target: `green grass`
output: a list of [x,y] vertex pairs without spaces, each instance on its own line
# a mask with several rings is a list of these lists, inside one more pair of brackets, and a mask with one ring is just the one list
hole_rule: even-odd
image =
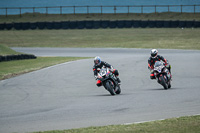
[[5,79],[12,77],[29,72],[37,70],[50,66],[66,62],[82,59],[86,59],[83,57],[84,58],[80,57],[39,57],[36,59],[22,60],[10,61],[4,62],[0,62],[0,80]]
[[30,13],[22,14],[22,18],[18,15],[8,15],[7,17],[3,15],[0,15],[0,23],[4,23],[4,22],[8,23],[17,22],[34,22],[53,21],[72,21],[91,20],[193,20],[200,21],[200,13],[195,13],[197,14],[191,13],[182,13],[168,12],[164,13],[145,13],[141,14],[139,13],[121,14],[79,14],[73,15],[75,14],[66,14],[62,15],[58,14],[49,14],[49,15],[37,13],[34,14]]
[[[37,70],[50,66],[66,62],[82,59],[87,59],[83,57],[37,57],[37,59],[19,60],[3,62],[0,62],[0,80],[10,78],[16,76],[33,71]],[[0,55],[7,55],[12,54],[10,55],[17,54],[22,54],[13,50],[6,46],[2,45],[0,45]]]
[[187,28],[183,29],[179,28],[137,28],[131,28],[127,29],[125,28],[123,29],[96,29],[88,30],[90,29],[78,30],[80,29],[72,30],[24,30],[26,31],[20,30],[0,31],[0,43],[10,47],[69,47],[109,47],[130,48],[156,48],[179,49],[200,49],[200,38],[199,36],[200,32],[200,28]]
[[159,121],[147,122],[138,124],[122,125],[115,125],[99,127],[94,127],[84,128],[59,131],[53,131],[37,132],[34,133],[200,133],[200,115],[195,116],[185,117],[184,117],[168,119]]
[[15,51],[4,45],[1,45],[0,43],[0,55],[7,55],[16,54],[20,54],[20,53]]

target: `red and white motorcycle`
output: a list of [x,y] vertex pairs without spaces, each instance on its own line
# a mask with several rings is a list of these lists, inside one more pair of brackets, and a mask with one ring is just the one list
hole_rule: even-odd
[[154,74],[156,78],[158,83],[162,85],[164,88],[165,89],[171,88],[171,74],[165,65],[164,62],[160,61],[156,61],[154,65]]
[[121,90],[120,85],[119,85],[117,80],[115,76],[110,70],[109,68],[103,68],[105,67],[101,68],[101,69],[98,74],[98,78],[96,79],[101,80],[102,83],[105,89],[110,92],[111,95],[120,94],[121,92]]

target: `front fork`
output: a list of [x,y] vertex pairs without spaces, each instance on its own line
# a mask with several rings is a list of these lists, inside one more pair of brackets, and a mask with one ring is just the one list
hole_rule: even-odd
[[167,75],[165,76],[167,76],[167,80],[170,81],[171,79],[171,73],[170,72],[166,67],[164,71]]
[[119,88],[119,85],[117,81],[117,78],[115,76],[110,78],[114,86],[115,93]]

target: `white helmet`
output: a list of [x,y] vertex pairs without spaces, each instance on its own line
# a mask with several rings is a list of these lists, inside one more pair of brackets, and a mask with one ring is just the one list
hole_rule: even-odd
[[94,64],[97,66],[101,64],[101,58],[98,56],[97,55],[94,59]]
[[152,49],[151,52],[151,56],[152,58],[156,58],[158,53],[158,50],[156,49]]

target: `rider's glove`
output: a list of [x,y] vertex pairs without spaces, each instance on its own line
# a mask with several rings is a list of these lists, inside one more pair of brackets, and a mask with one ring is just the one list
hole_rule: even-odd
[[169,65],[168,61],[167,59],[164,63],[164,64],[167,68]]
[[169,64],[167,63],[164,64],[166,65],[164,66],[169,67]]

